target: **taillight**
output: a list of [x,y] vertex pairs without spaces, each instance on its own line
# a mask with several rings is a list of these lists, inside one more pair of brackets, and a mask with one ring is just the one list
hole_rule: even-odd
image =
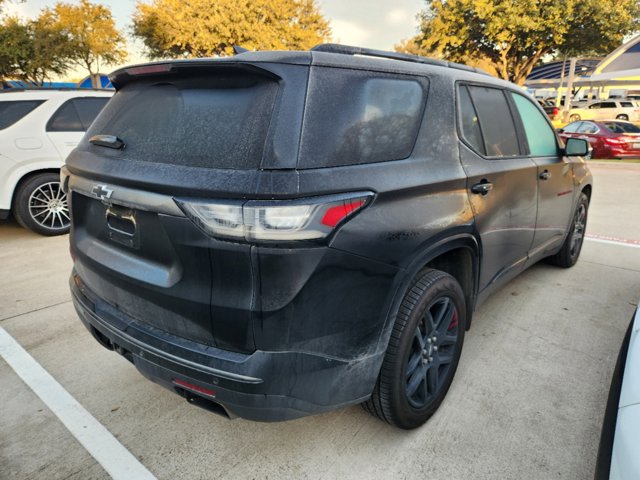
[[189,218],[202,230],[213,237],[248,241],[286,241],[319,240],[327,237],[339,226],[367,204],[374,195],[370,192],[360,192],[352,194],[337,195],[290,200],[264,200],[236,201],[176,199],[176,203]]
[[555,118],[558,114],[559,113],[559,109],[556,107],[554,107],[552,113],[552,119],[556,119]]
[[619,145],[623,145],[626,143],[623,139],[605,137],[604,139],[603,137],[604,142],[610,145],[621,146]]

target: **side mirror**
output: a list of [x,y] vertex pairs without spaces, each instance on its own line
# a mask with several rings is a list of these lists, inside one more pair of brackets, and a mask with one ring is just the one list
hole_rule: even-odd
[[565,152],[564,152],[566,156],[586,156],[590,155],[592,149],[587,141],[583,139],[575,138],[568,138],[566,141]]

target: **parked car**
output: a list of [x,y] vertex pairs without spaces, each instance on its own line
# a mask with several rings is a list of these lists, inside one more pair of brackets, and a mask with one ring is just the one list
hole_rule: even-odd
[[596,466],[595,480],[634,480],[640,478],[640,319],[640,309],[636,309],[622,344],[612,378],[603,424]]
[[603,121],[599,122],[591,121],[578,121],[570,124],[559,130],[560,137],[565,140],[569,138],[581,138],[587,140],[593,149],[592,157],[601,159],[612,158],[640,157],[640,128],[632,123],[623,121]]
[[423,424],[440,405],[453,379],[473,312],[491,293],[542,258],[565,268],[574,265],[580,255],[593,179],[582,156],[588,153],[587,141],[570,138],[563,147],[542,108],[518,87],[462,65],[427,58],[330,44],[304,52],[246,52],[230,58],[170,61],[120,69],[109,77],[118,92],[68,158],[62,176],[72,204],[71,252],[75,262],[70,281],[73,301],[82,322],[102,345],[125,356],[148,378],[211,410],[255,420],[285,420],[363,402],[369,412],[390,424],[409,429]]
[[554,101],[550,100],[538,100],[538,102],[543,109],[547,115],[552,121],[559,117],[560,109],[556,105]]
[[65,193],[61,190],[59,182],[59,171],[67,155],[78,143],[92,121],[112,95],[112,91],[81,89],[64,90],[44,89],[19,91],[3,91],[0,95],[0,144],[2,148],[0,155],[0,219],[6,219],[11,212],[21,225],[43,235],[56,235],[68,232],[70,222]]
[[572,122],[580,120],[611,120],[615,119],[635,122],[640,120],[640,108],[631,100],[616,100],[597,101],[586,105],[572,108],[569,113],[569,121]]

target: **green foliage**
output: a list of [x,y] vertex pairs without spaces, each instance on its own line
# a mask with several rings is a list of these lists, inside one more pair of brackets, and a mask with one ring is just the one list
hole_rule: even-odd
[[640,3],[635,0],[427,0],[427,8],[421,12],[421,25],[419,35],[409,41],[418,46],[421,53],[454,61],[487,66],[500,77],[521,84],[543,56],[560,54],[579,55],[606,54],[621,44],[624,36],[637,30],[640,25]]
[[63,31],[43,19],[25,22],[15,18],[6,18],[0,26],[0,81],[12,78],[39,85],[54,75],[63,75],[69,68],[68,58],[74,52]]
[[86,0],[81,0],[78,4],[57,3],[53,8],[44,10],[39,18],[53,25],[64,33],[73,48],[73,54],[68,58],[71,62],[88,70],[89,74],[94,75],[99,71],[101,64],[110,65],[123,62],[127,56],[125,38],[116,28],[110,9],[100,4],[93,4]]
[[181,0],[153,0],[149,3],[138,3],[133,20],[133,33],[142,39],[151,57],[158,58],[182,56],[189,57],[222,56],[231,54],[234,44],[252,50],[307,49],[328,39],[330,35],[330,27],[313,0],[192,0],[188,2]]

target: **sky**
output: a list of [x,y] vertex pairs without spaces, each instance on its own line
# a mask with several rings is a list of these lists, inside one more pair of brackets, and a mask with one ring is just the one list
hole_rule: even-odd
[[[425,6],[424,0],[316,0],[317,4],[331,25],[334,41],[349,45],[387,50],[392,50],[395,44],[416,34],[418,27],[417,13]],[[3,6],[6,14],[32,18],[36,18],[42,8],[53,6],[56,2],[52,0],[10,0]],[[131,17],[135,7],[135,0],[91,0],[95,3],[100,3],[110,7],[119,29],[128,34],[131,28]],[[142,53],[143,49],[141,42],[128,36],[130,55],[126,63],[139,63],[146,60]],[[84,76],[82,71],[70,73],[66,76],[78,79]],[[63,0],[73,4],[74,0]],[[110,70],[116,67],[106,67]]]

